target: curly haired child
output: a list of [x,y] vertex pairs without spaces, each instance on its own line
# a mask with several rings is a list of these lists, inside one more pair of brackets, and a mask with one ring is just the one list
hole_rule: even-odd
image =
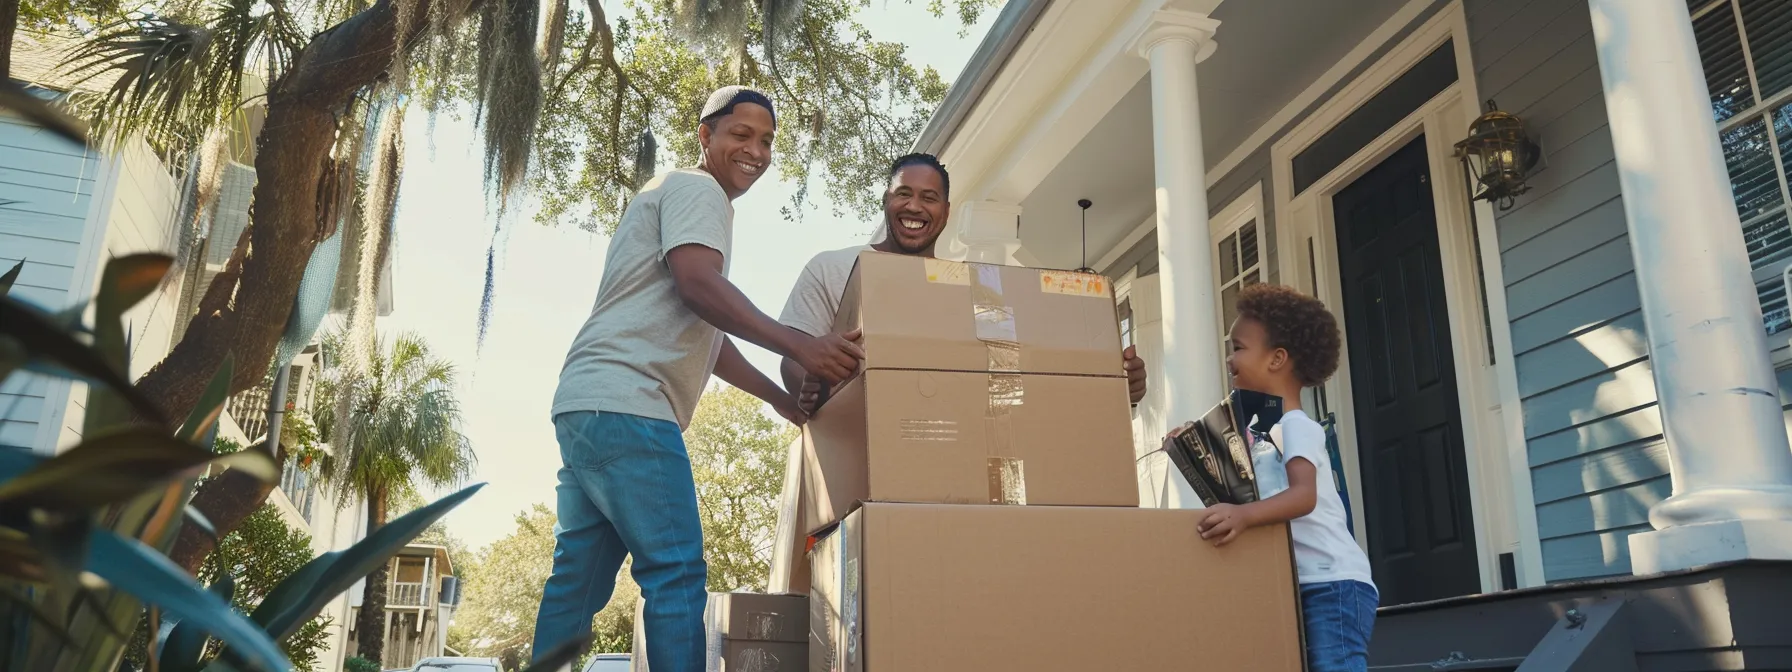
[[1289,522],[1295,552],[1307,645],[1308,668],[1313,672],[1366,671],[1368,645],[1379,600],[1368,559],[1347,531],[1344,506],[1329,477],[1331,469],[1323,427],[1299,409],[1302,389],[1323,384],[1337,370],[1340,354],[1340,333],[1334,316],[1317,300],[1288,287],[1261,284],[1246,288],[1237,300],[1237,320],[1231,325],[1228,367],[1233,387],[1280,396],[1285,414],[1271,434],[1281,448],[1288,487],[1257,502],[1240,506],[1220,504],[1209,508],[1198,526],[1202,537],[1219,546],[1231,542],[1246,528]]

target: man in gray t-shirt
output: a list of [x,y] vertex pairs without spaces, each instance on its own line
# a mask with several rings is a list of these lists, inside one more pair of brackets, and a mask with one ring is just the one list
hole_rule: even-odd
[[769,166],[776,121],[770,99],[750,88],[727,87],[712,94],[700,117],[701,164],[654,177],[631,201],[610,243],[595,304],[568,352],[551,410],[563,463],[558,475],[554,565],[539,608],[532,654],[539,656],[589,631],[593,616],[608,603],[624,556],[633,555],[633,573],[646,601],[643,618],[648,658],[658,670],[702,670],[707,577],[693,477],[682,438],[711,374],[769,403],[780,415],[799,425],[807,419],[794,397],[747,362],[728,335],[743,338],[790,359],[809,375],[836,382],[854,373],[863,355],[851,335],[809,335],[789,330],[761,312],[725,277],[731,258],[733,200],[744,194]]
[[[884,197],[885,217],[882,239],[872,244],[820,252],[802,270],[779,319],[788,328],[813,336],[831,332],[842,296],[860,251],[870,250],[932,258],[949,216],[949,172],[930,154],[909,154],[892,163]],[[819,378],[806,379],[804,368],[797,361],[785,359],[781,371],[787,389],[801,390],[804,411],[811,410],[819,389]],[[1145,365],[1131,346],[1121,352],[1122,367],[1128,378],[1132,403],[1136,405],[1146,392]]]

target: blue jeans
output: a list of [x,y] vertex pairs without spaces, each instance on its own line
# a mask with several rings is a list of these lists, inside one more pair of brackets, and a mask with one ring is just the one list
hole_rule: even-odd
[[679,428],[675,423],[623,414],[582,412],[562,414],[553,420],[564,464],[558,473],[556,538],[552,573],[545,586],[536,624],[533,655],[541,656],[557,645],[591,631],[595,614],[611,599],[617,575],[626,555],[633,555],[632,573],[645,599],[643,622],[649,660],[656,671],[689,672],[704,670],[706,589],[707,569],[702,550],[702,535],[691,466]]
[[1307,650],[1308,672],[1365,672],[1367,668],[1367,654],[1379,600],[1378,592],[1371,585],[1357,581],[1342,581],[1301,585],[1300,590]]

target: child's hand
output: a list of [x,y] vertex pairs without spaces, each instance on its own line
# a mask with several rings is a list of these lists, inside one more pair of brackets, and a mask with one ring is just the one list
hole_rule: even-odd
[[1250,525],[1244,510],[1239,506],[1221,503],[1207,508],[1205,516],[1197,526],[1202,538],[1210,541],[1217,547],[1226,545],[1236,539]]

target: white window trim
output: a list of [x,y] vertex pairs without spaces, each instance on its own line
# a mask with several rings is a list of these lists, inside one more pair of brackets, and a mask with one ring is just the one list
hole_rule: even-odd
[[[1764,130],[1770,158],[1781,188],[1782,208],[1792,209],[1792,179],[1788,179],[1784,157],[1773,119],[1773,112],[1792,101],[1792,89],[1768,93],[1761,90],[1756,61],[1753,54],[1740,4],[1734,0],[1707,0],[1704,6],[1691,10],[1694,21],[1715,12],[1726,11],[1732,14],[1744,68],[1755,101],[1753,105],[1717,123],[1720,139],[1722,134],[1756,121],[1764,122]],[[1792,338],[1792,329],[1769,335],[1771,363],[1777,369],[1785,368],[1792,360],[1792,348],[1777,344]],[[1757,285],[1779,274],[1784,281],[1792,271],[1792,261],[1782,262],[1779,269],[1765,268],[1753,271],[1753,281]],[[1792,304],[1792,282],[1786,282],[1787,301]],[[1755,219],[1745,216],[1744,231],[1748,228],[1747,221]],[[1763,327],[1765,331],[1765,309],[1763,305]],[[1726,178],[1735,181],[1726,173]]]
[[[1254,268],[1258,274],[1260,283],[1268,282],[1270,266],[1267,258],[1269,249],[1273,243],[1267,237],[1263,219],[1265,210],[1262,184],[1259,180],[1242,194],[1231,201],[1215,216],[1210,218],[1210,240],[1208,248],[1212,271],[1214,308],[1218,324],[1217,343],[1228,343],[1230,325],[1224,323],[1225,317],[1223,291],[1226,282],[1221,276],[1222,263],[1219,253],[1220,242],[1249,225],[1256,226],[1258,253]],[[1229,380],[1224,380],[1226,367],[1220,366],[1222,390],[1230,386]],[[1226,349],[1223,344],[1217,356],[1224,358]],[[1240,267],[1240,277],[1250,270]]]
[[[1130,300],[1132,286],[1138,277],[1138,267],[1135,265],[1129,269],[1114,282],[1115,294],[1115,307],[1117,312],[1120,306]],[[1131,306],[1130,322],[1128,326],[1136,336],[1137,330],[1137,320],[1138,310],[1136,306]],[[1124,343],[1128,345],[1136,345],[1136,339],[1123,331],[1121,335]]]

